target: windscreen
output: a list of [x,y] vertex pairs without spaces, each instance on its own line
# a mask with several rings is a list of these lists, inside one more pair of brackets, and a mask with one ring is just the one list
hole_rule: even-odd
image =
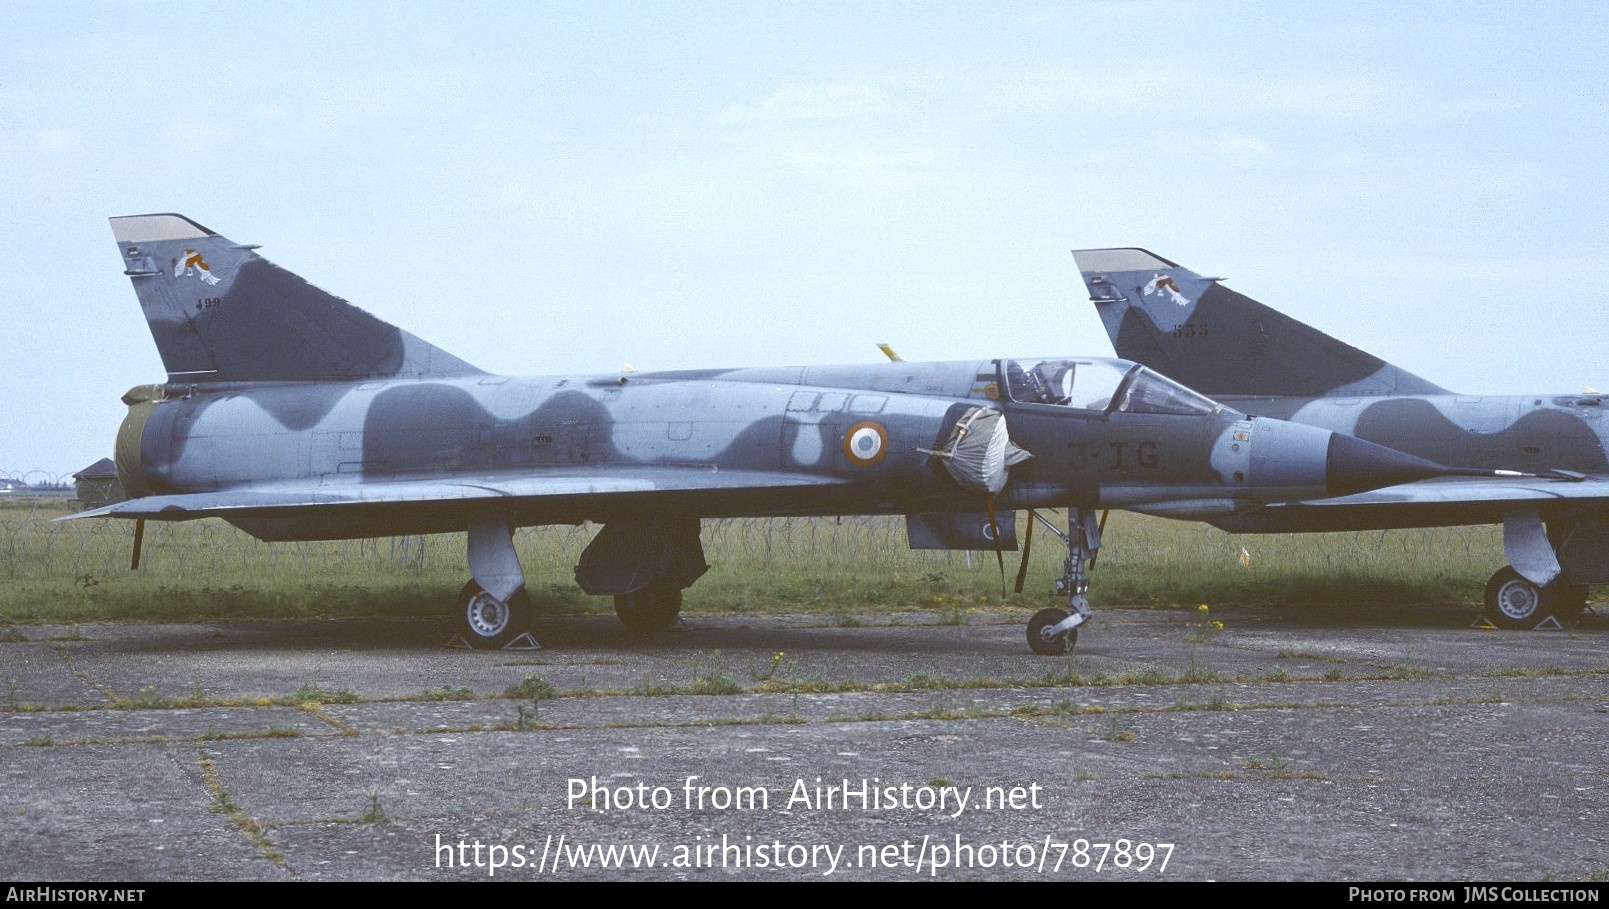
[[1217,403],[1142,366],[1124,360],[1051,358],[1035,360],[1004,360],[1001,364],[1008,395],[1014,402],[1062,406],[1098,412],[1114,410],[1122,412],[1189,415],[1212,414],[1221,408]]

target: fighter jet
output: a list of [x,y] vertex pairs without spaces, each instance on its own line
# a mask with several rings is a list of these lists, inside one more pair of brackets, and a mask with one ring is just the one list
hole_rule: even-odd
[[1433,480],[1314,503],[1284,504],[1213,520],[1218,527],[1235,532],[1329,531],[1501,523],[1508,565],[1496,571],[1485,589],[1483,616],[1501,628],[1525,629],[1578,616],[1587,602],[1588,585],[1609,583],[1609,419],[1604,418],[1605,396],[1597,392],[1482,396],[1458,395],[1295,320],[1225,286],[1219,278],[1203,277],[1142,248],[1074,250],[1081,275],[1118,355],[1154,368],[1246,413],[1285,419],[1348,434],[1454,467],[1508,469],[1530,475],[1507,482],[1472,484],[1456,480]]
[[291,541],[467,531],[469,575],[456,608],[462,637],[474,647],[499,648],[525,635],[533,611],[511,535],[518,526],[600,523],[574,572],[587,594],[613,596],[618,617],[630,630],[657,631],[678,623],[683,591],[707,570],[700,538],[702,519],[761,516],[906,515],[909,541],[916,548],[1014,549],[1016,510],[1066,508],[1068,560],[1058,588],[1069,606],[1041,610],[1029,625],[1029,643],[1038,652],[1066,652],[1089,615],[1087,572],[1101,543],[1097,509],[1159,507],[1230,512],[1276,502],[1347,494],[1444,473],[1442,466],[1327,430],[1241,414],[1132,362],[1091,357],[1048,357],[525,377],[492,375],[357,308],[180,214],[111,218],[115,241],[167,372],[167,382],[131,389],[114,459],[129,500],[76,515],[176,521],[217,516],[265,541]]

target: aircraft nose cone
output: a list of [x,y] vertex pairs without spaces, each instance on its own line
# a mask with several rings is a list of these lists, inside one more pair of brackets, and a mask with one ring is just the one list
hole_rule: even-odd
[[1326,461],[1326,486],[1332,495],[1346,495],[1448,474],[1449,469],[1438,463],[1340,433],[1333,433],[1330,438]]

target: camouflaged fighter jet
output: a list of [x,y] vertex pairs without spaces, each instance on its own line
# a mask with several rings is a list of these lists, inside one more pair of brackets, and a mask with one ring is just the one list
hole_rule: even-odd
[[1211,520],[1216,526],[1235,532],[1325,531],[1502,523],[1508,565],[1495,572],[1485,591],[1483,615],[1500,628],[1531,629],[1555,619],[1569,621],[1585,608],[1588,585],[1609,583],[1609,425],[1602,393],[1461,396],[1350,346],[1222,285],[1141,248],[1074,250],[1077,265],[1118,355],[1157,369],[1244,412],[1280,418],[1342,432],[1455,467],[1509,469],[1529,475],[1504,482],[1437,479],[1312,503],[1287,504]]
[[168,374],[166,383],[133,388],[116,443],[116,468],[132,499],[78,515],[167,520],[220,517],[264,541],[291,541],[467,531],[469,574],[458,605],[462,636],[475,647],[501,647],[525,634],[532,610],[511,536],[519,525],[601,523],[574,571],[582,590],[614,597],[618,617],[631,630],[661,630],[678,622],[683,590],[705,572],[700,519],[715,517],[891,514],[908,516],[908,542],[916,548],[1015,549],[1015,510],[1068,507],[1068,557],[1060,587],[1069,609],[1043,609],[1030,624],[1030,643],[1037,652],[1066,652],[1088,614],[1086,574],[1101,543],[1096,509],[1190,504],[1233,510],[1271,502],[1345,494],[1442,473],[1441,466],[1326,430],[1242,415],[1133,363],[1113,359],[1067,357],[515,378],[485,372],[357,308],[181,215],[154,214],[110,219],[116,242]]

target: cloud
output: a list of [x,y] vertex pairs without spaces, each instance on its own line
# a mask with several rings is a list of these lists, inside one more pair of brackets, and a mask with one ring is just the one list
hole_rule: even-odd
[[1238,166],[1248,166],[1267,157],[1269,151],[1268,145],[1259,137],[1247,134],[1221,131],[1214,135],[1203,135],[1165,130],[1155,133],[1156,144],[1166,151],[1194,158],[1212,158]]
[[929,181],[936,155],[929,150],[886,152],[860,148],[839,147],[827,148],[818,146],[814,148],[796,148],[784,154],[785,161],[800,172],[823,177],[839,185],[884,186]]
[[839,84],[826,84],[800,87],[783,87],[756,105],[736,105],[727,107],[715,116],[718,123],[735,123],[762,121],[810,121],[835,120],[886,113],[888,105],[881,90],[870,86]]
[[37,150],[44,152],[58,152],[76,146],[79,139],[78,134],[74,131],[62,128],[49,128],[36,131],[35,136]]

